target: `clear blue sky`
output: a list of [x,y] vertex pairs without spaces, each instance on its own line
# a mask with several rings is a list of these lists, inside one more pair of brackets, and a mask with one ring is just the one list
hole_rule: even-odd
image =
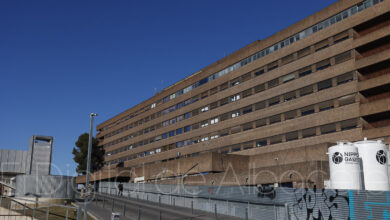
[[331,4],[337,0],[326,0],[318,1],[308,0],[288,1],[202,0],[148,1],[116,0],[112,1],[92,0],[0,0],[0,149],[27,149],[29,137],[34,134],[54,136],[53,162],[58,169],[53,167],[53,173],[73,175],[76,166],[73,161],[72,149],[79,135],[89,130],[89,112],[97,112],[96,125],[154,95],[155,89],[160,90],[191,74],[254,41],[263,39]]

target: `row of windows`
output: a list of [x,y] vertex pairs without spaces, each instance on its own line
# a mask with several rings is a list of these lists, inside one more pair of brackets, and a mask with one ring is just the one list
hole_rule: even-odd
[[[308,75],[315,71],[323,70],[331,66],[331,60],[334,59],[334,64],[338,64],[346,61],[352,57],[351,51],[347,51],[332,58],[327,59],[300,69],[262,84],[250,89],[244,91],[241,95],[239,94],[230,97],[230,101],[233,102],[238,100],[242,97],[244,98],[256,93],[266,90],[268,88],[272,88],[280,84],[289,82],[297,78],[303,77]],[[105,148],[109,147],[140,135],[145,134],[163,127],[174,124],[185,119],[195,116],[199,114],[199,110],[197,109],[163,122],[154,125],[150,127],[136,132],[130,135],[113,141],[104,145]],[[255,71],[243,75],[226,83],[221,84],[219,87],[219,91],[226,90],[229,86],[234,86],[260,75],[259,72],[265,73],[270,70],[264,67]],[[195,96],[187,100],[165,110],[163,112],[178,109],[195,102],[199,101],[199,96]],[[136,123],[126,126],[115,132],[116,134],[129,129],[134,125],[140,123]],[[214,92],[212,88],[210,91],[210,96],[218,92],[218,87],[215,87]],[[200,109],[200,112],[205,112],[209,110],[209,106],[205,106]],[[222,105],[229,104],[229,97],[222,100]],[[209,94],[207,91],[205,95],[201,95],[201,99],[207,98]],[[215,103],[210,103],[210,109],[215,109]]]
[[274,52],[280,49],[315,33],[347,18],[352,15],[353,15],[384,0],[367,0],[348,9],[309,28],[282,41],[259,52],[255,54],[212,75],[201,80],[196,83],[166,97],[163,100],[164,103],[179,96],[188,92],[208,82],[218,78],[233,71],[254,61],[258,59]]
[[246,150],[257,147],[264,147],[270,145],[291,141],[298,140],[298,139],[307,138],[319,135],[329,134],[330,133],[352,129],[358,127],[358,119],[352,119],[348,120],[335,123],[327,124],[316,127],[307,128],[307,129],[293,131],[288,133],[260,139],[230,146],[220,148],[212,151],[216,151],[225,154],[239,151]]
[[[257,147],[263,147],[267,146],[311,137],[333,133],[335,132],[348,130],[356,128],[359,126],[359,119],[357,118],[347,120],[318,126],[304,129],[297,130],[283,134],[281,134],[264,138],[253,141],[250,141],[242,143],[224,147],[217,149],[212,150],[209,152],[219,152],[223,154],[245,150],[251,149]],[[178,143],[165,146],[152,150],[136,154],[106,162],[106,164],[114,164],[125,161],[148,156],[184,146],[198,143],[214,139],[215,136],[216,138],[230,135],[249,130],[251,129],[241,129],[231,128],[229,133],[229,129],[225,129],[224,131],[220,132],[221,136],[217,135],[206,136],[201,138],[196,138],[179,142]]]
[[[354,77],[353,72],[350,72],[331,79],[325,80],[315,84],[304,87],[300,89],[253,104],[240,109],[235,110],[207,120],[180,128],[157,136],[150,139],[148,139],[111,151],[107,152],[107,156],[113,155],[128,150],[171,137],[193,130],[206,127],[213,124],[243,115],[272,106],[314,93],[316,91],[320,91],[332,87],[332,85],[340,85],[353,80]],[[300,116],[298,115],[305,116],[315,112],[315,104],[301,108],[297,113],[297,110],[290,111],[284,114],[284,119],[287,120]],[[281,121],[281,114],[279,114],[268,118],[270,119],[265,118],[258,121],[256,126],[261,124],[266,125],[268,119],[271,124]],[[338,100],[339,106],[341,106],[355,102],[355,95],[349,95],[343,97]],[[324,111],[333,108],[333,101],[330,101],[318,104],[318,111]]]
[[[210,76],[205,78],[190,86],[160,100],[142,109],[137,112],[123,118],[113,124],[114,126],[130,119],[141,113],[149,110],[155,108],[159,104],[164,103],[171,99],[173,99],[194,89],[208,82],[218,78],[256,60],[282,48],[297,41],[302,39],[318,31],[326,28],[348,17],[366,9],[383,1],[384,0],[367,0],[344,11],[309,28],[282,41],[251,56]],[[283,63],[287,62],[294,57],[288,56],[282,59]],[[326,46],[321,47],[320,45],[316,46],[316,50],[325,48]],[[103,131],[109,128],[112,125],[107,125],[101,130]],[[303,50],[297,55],[302,55],[308,51]],[[270,66],[269,70],[272,70],[278,66]],[[121,131],[116,131],[110,134],[113,135],[117,134]],[[336,43],[343,38],[335,39],[335,43]]]

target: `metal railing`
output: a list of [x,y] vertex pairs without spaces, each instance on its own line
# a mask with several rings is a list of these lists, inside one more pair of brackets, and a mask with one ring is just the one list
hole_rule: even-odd
[[[187,194],[159,192],[155,191],[146,191],[138,189],[128,189],[124,190],[125,195],[123,195],[123,191],[119,197],[118,189],[114,187],[101,187],[100,189],[104,193],[95,193],[94,202],[104,208],[111,208],[111,211],[121,212],[123,216],[126,216],[127,210],[126,211],[127,204],[131,203],[131,200],[153,203],[159,207],[163,205],[175,207],[187,208],[187,211],[190,215],[189,219],[196,219],[199,215],[194,214],[194,210],[202,211],[210,213],[217,219],[218,215],[223,214],[222,210],[226,210],[234,204],[240,205],[244,207],[241,217],[245,219],[249,219],[254,216],[251,210],[261,208],[270,210],[268,219],[289,219],[290,217],[288,204],[284,203],[274,203],[250,202],[237,199],[231,199],[211,197],[196,195],[192,196]],[[136,212],[137,214],[135,218],[133,209],[132,217],[139,220],[143,212],[141,207],[138,207]],[[200,209],[199,204],[196,208],[194,202],[195,200],[197,204],[201,199],[204,205]],[[162,202],[162,197],[166,197],[165,202]],[[160,209],[160,215],[164,215]],[[139,195],[143,193],[143,197]],[[120,201],[119,198],[123,198]],[[205,206],[209,206],[206,209]]]
[[77,207],[46,202],[26,199],[9,197],[5,196],[0,196],[0,206],[5,213],[0,213],[0,216],[4,216],[25,217],[26,219],[49,220],[63,220],[81,220],[84,213],[83,212],[80,206]]

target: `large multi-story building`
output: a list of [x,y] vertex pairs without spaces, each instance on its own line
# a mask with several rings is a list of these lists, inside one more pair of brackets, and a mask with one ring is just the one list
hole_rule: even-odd
[[[382,138],[389,144],[390,138],[390,0],[340,0],[332,5],[261,41],[256,41],[156,94],[151,98],[119,114],[97,126],[99,143],[105,148],[105,167],[92,176],[92,181],[105,180],[117,177],[126,179],[170,183],[179,180],[189,184],[242,184],[251,185],[255,184],[278,183],[288,186],[322,186],[328,177],[328,157],[326,153],[330,144],[342,140],[357,141],[367,137],[371,139]],[[83,182],[85,178],[79,176],[78,183]]]

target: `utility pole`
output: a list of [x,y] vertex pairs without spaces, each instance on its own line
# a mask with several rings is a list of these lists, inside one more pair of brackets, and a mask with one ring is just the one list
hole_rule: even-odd
[[90,115],[90,128],[88,146],[88,151],[87,162],[86,181],[86,189],[84,205],[84,220],[87,220],[87,212],[88,194],[89,181],[90,173],[91,154],[92,148],[92,144],[93,126],[93,120],[96,115],[98,114],[92,113]]

